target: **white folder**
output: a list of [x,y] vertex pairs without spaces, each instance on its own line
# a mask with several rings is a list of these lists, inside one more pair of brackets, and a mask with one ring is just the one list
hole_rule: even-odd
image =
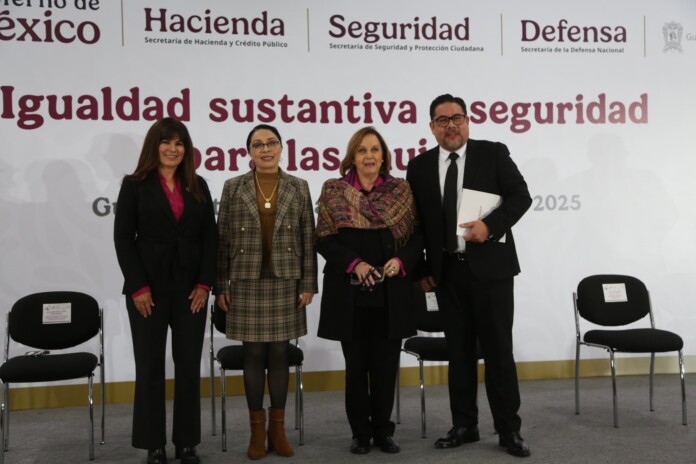
[[[457,223],[460,224],[483,219],[502,203],[502,198],[498,195],[485,192],[468,189],[463,189],[459,207]],[[463,228],[457,227],[457,235],[464,236],[469,232],[469,228]],[[505,244],[505,235],[498,241]]]

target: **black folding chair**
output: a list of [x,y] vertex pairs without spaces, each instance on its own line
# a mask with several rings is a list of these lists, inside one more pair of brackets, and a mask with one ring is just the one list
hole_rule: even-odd
[[[0,379],[3,385],[3,401],[0,414],[3,442],[0,453],[9,450],[9,392],[11,383],[55,382],[86,377],[88,382],[89,428],[89,460],[94,458],[93,378],[96,368],[100,367],[101,397],[101,444],[104,443],[105,424],[103,323],[102,310],[94,298],[83,293],[66,291],[56,291],[31,294],[18,300],[7,315],[4,362],[0,368]],[[84,351],[76,352],[64,352],[97,337],[99,341],[98,353]],[[33,350],[10,358],[10,339]]]
[[[419,371],[421,406],[421,437],[426,439],[426,404],[425,395],[424,362],[448,362],[449,358],[445,336],[433,336],[416,335],[405,340],[401,351],[417,358],[419,365]],[[414,292],[416,311],[417,328],[421,332],[436,334],[443,332],[444,326],[439,311],[429,311],[427,307],[426,296],[420,289],[416,288]],[[400,423],[401,417],[399,378],[397,378],[396,411],[397,423]],[[477,359],[484,359],[480,348],[477,342]]]
[[[653,404],[653,384],[655,353],[676,351],[678,355],[682,397],[682,424],[687,425],[687,417],[683,357],[682,353],[683,341],[681,337],[673,332],[656,329],[648,290],[641,280],[631,276],[621,275],[594,275],[582,279],[573,295],[576,329],[575,398],[575,413],[579,415],[579,379],[580,349],[581,345],[596,347],[607,350],[610,358],[613,396],[613,413],[614,427],[618,427],[618,419],[615,352],[640,353],[651,353],[649,399],[650,411],[654,411]],[[580,318],[596,325],[613,327],[625,326],[644,319],[648,315],[650,327],[605,330],[601,329],[588,330],[581,337]]]

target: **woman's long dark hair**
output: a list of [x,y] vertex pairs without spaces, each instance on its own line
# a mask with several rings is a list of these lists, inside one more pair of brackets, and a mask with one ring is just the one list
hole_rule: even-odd
[[155,122],[147,132],[135,171],[131,174],[127,175],[126,179],[138,181],[143,181],[158,171],[160,162],[159,153],[160,142],[178,138],[184,145],[184,155],[181,163],[177,168],[175,173],[183,190],[188,190],[196,200],[202,203],[207,200],[195,171],[193,143],[186,127],[183,123],[168,117]]

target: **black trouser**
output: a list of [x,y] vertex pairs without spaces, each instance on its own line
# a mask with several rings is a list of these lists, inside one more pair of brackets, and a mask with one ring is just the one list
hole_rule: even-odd
[[346,380],[345,405],[348,419],[354,438],[375,438],[379,440],[394,434],[395,424],[390,420],[394,401],[396,379],[399,363],[401,340],[387,340],[386,321],[386,308],[356,308],[356,311],[365,311],[368,316],[359,331],[359,338],[340,342],[345,360]]
[[513,277],[492,282],[483,282],[474,277],[467,262],[445,254],[443,265],[443,276],[441,284],[436,290],[438,303],[443,319],[449,354],[449,391],[453,425],[459,427],[468,427],[478,424],[477,391],[478,362],[476,354],[476,342],[478,338],[484,357],[486,390],[496,432],[503,433],[520,431],[521,422],[519,415],[520,399],[517,373],[513,353],[512,332],[514,313]]
[[126,300],[132,335],[136,371],[132,439],[134,448],[153,449],[164,447],[166,443],[165,382],[165,357],[168,327],[172,329],[172,355],[175,367],[175,385],[172,442],[178,447],[193,447],[200,443],[200,366],[206,319],[205,307],[195,314],[191,313],[188,293],[153,295],[154,306],[151,315],[145,318],[137,311],[130,296],[126,296]]

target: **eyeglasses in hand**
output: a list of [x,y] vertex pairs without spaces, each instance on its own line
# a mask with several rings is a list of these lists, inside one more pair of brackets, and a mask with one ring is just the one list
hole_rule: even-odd
[[255,142],[251,144],[251,148],[255,150],[259,151],[266,147],[270,150],[277,148],[280,144],[281,143],[277,140],[272,140],[266,143],[259,142]]
[[436,125],[440,127],[444,127],[448,126],[451,120],[457,127],[463,124],[467,116],[462,114],[457,114],[450,117],[446,116],[442,116],[435,118],[432,122]]

